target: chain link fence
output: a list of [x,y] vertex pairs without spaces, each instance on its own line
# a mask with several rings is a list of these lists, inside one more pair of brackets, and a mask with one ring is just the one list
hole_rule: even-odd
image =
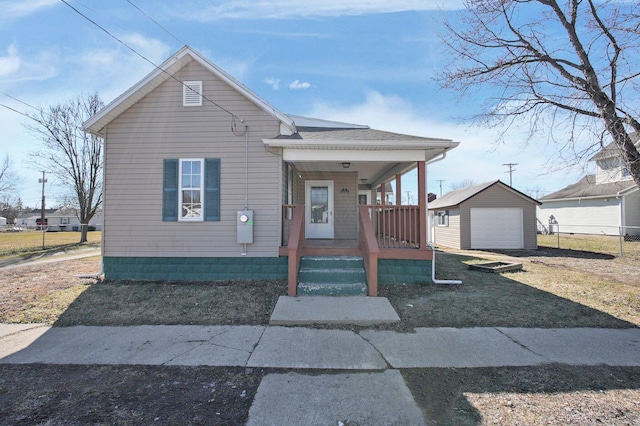
[[610,254],[623,257],[626,251],[635,253],[640,250],[640,227],[636,226],[623,226],[625,227],[602,225],[578,225],[554,223],[544,224],[538,221],[539,244],[566,249],[575,249],[575,241],[580,240],[584,246],[586,240],[590,239],[598,243],[598,247],[603,248]]

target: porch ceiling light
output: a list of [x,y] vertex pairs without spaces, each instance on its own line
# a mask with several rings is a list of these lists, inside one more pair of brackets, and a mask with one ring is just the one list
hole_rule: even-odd
[[361,183],[363,184],[367,182],[367,179],[366,178],[362,178],[361,180],[360,178]]
[[349,162],[342,162],[342,167],[345,168],[349,168],[351,163]]

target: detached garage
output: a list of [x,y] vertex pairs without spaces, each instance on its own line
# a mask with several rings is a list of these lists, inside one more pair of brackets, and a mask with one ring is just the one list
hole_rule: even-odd
[[428,204],[430,216],[430,241],[435,244],[460,249],[537,249],[536,208],[540,203],[498,180],[450,192]]

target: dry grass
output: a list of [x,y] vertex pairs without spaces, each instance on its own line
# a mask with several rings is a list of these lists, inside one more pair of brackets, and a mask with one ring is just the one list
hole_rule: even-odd
[[[44,250],[43,247],[43,233],[38,231],[23,231],[21,232],[0,232],[0,259],[9,256],[24,256],[35,255],[53,251],[77,248],[79,246],[80,232],[50,232],[44,233]],[[85,244],[96,246],[100,244],[101,240],[101,232],[97,231],[88,232],[88,242]]]
[[30,265],[12,269],[0,270],[0,323],[44,323],[53,324],[69,307],[95,280],[79,279],[74,275],[94,273],[100,269],[100,257],[94,257],[88,258],[53,263]]

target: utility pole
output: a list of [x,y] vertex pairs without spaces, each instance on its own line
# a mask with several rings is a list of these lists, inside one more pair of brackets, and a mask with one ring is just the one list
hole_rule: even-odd
[[407,195],[407,205],[411,205],[410,198],[411,191],[405,191]]
[[446,181],[444,180],[437,180],[438,183],[439,181],[439,188],[440,198],[442,195],[442,182]]
[[515,172],[514,166],[518,165],[518,163],[504,163],[503,166],[507,166],[509,167],[509,171],[508,172],[510,176],[510,182],[509,186],[513,187],[512,186],[512,174],[514,170]]
[[41,214],[41,220],[40,224],[42,232],[42,248],[44,251],[45,247],[45,226],[44,228],[45,222],[45,182],[46,184],[47,180],[45,177],[45,171],[42,171],[42,179],[39,179],[39,182],[42,183],[42,191]]

